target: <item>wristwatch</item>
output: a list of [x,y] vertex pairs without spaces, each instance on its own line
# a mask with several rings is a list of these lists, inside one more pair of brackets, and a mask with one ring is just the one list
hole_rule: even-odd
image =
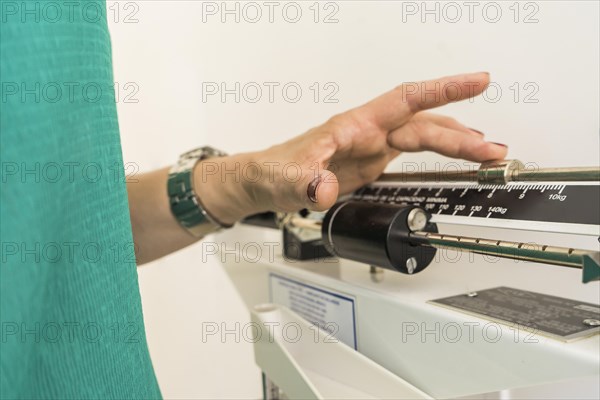
[[167,187],[171,211],[180,224],[190,232],[194,237],[202,237],[210,233],[233,226],[221,223],[208,212],[201,203],[200,199],[194,189],[193,182],[194,168],[198,162],[211,158],[226,156],[227,154],[221,151],[211,147],[205,146],[187,152],[181,155],[177,163],[173,166],[169,172]]

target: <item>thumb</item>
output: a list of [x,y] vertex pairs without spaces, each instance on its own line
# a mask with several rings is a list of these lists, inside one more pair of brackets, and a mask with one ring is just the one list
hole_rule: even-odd
[[305,200],[306,208],[313,211],[324,211],[332,207],[337,200],[339,191],[339,186],[337,178],[333,172],[325,170],[322,173],[316,176],[312,175],[310,181],[301,183],[300,188],[304,188],[303,193]]

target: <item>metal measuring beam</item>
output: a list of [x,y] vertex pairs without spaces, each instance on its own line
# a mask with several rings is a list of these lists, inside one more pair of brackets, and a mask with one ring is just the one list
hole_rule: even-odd
[[552,181],[567,182],[579,182],[600,181],[600,167],[541,168],[529,169],[521,162],[517,160],[503,160],[482,163],[478,170],[464,171],[429,171],[410,173],[389,173],[383,174],[378,178],[377,182],[476,182],[482,184],[506,184],[510,182],[548,182]]

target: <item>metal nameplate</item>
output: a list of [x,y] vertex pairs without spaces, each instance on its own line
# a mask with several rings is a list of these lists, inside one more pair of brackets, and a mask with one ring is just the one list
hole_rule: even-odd
[[430,303],[460,311],[511,326],[517,325],[534,333],[566,341],[593,335],[600,332],[600,306],[596,304],[580,302],[575,300],[506,287],[499,287],[430,301]]

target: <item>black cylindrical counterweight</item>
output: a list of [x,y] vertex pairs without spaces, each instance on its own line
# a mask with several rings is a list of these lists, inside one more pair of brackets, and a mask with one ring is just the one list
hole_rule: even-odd
[[[322,228],[323,241],[329,251],[340,257],[408,274],[416,273],[426,268],[434,258],[436,249],[426,246],[419,246],[416,242],[412,242],[409,236],[410,231],[408,223],[409,214],[417,206],[401,206],[352,201],[338,203],[329,210],[323,221]],[[437,232],[436,225],[427,221],[426,225],[420,231]]]

